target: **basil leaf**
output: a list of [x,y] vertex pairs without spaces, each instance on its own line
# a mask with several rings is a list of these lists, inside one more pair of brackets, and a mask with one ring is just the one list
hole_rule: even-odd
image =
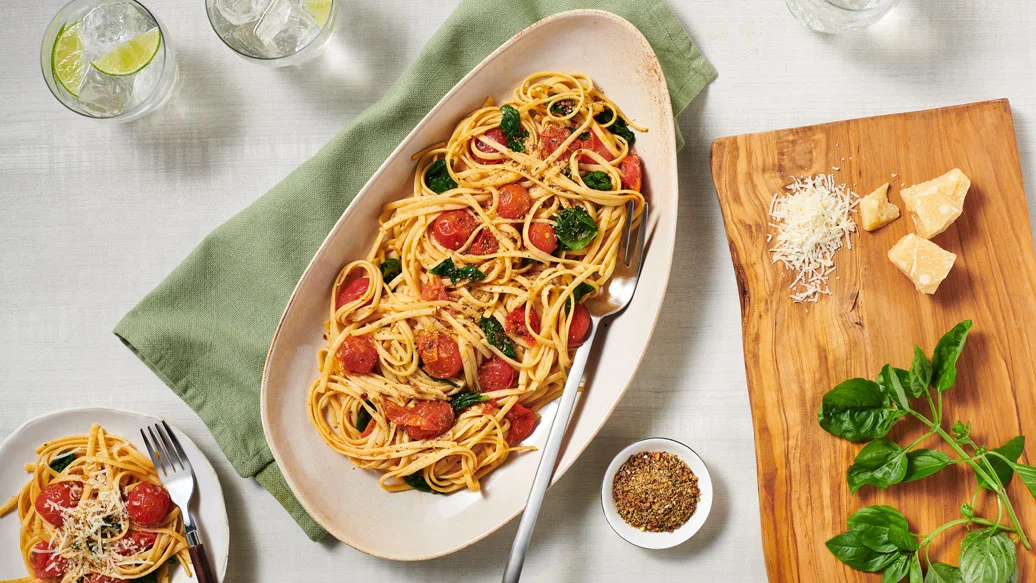
[[[357,414],[356,425],[355,425],[358,430],[362,432],[366,430],[369,424],[372,420],[372,418],[366,407],[361,407]],[[369,401],[365,401],[366,404],[372,408],[375,406]]]
[[51,459],[48,465],[55,472],[60,473],[65,469],[78,458],[73,450],[59,454]]
[[908,576],[910,567],[910,559],[912,555],[902,553],[897,556],[895,560],[884,569],[882,579],[882,583],[899,583]]
[[516,358],[517,356],[513,342],[506,334],[503,327],[495,317],[490,316],[481,318],[479,325],[489,343],[510,358]]
[[907,461],[904,450],[897,444],[884,437],[874,440],[867,444],[857,455],[854,462],[847,471],[847,481],[853,495],[864,485],[870,484],[880,488],[886,488],[890,485],[901,482],[906,475],[907,467]]
[[857,537],[851,532],[845,532],[827,541],[826,545],[830,552],[840,561],[854,569],[866,572],[876,572],[882,570],[897,559],[900,553],[879,553],[874,551],[861,543]]
[[906,415],[905,411],[890,407],[887,396],[876,383],[865,379],[856,378],[844,381],[824,395],[818,415],[818,421],[822,428],[833,435],[855,442],[883,437],[899,419]]
[[909,394],[913,397],[920,397],[927,393],[930,385],[932,374],[932,366],[924,353],[916,344],[914,347],[914,358],[909,373],[909,385],[906,387]]
[[429,188],[438,194],[457,188],[457,184],[450,175],[447,169],[446,163],[444,159],[438,159],[429,167],[425,174],[425,182]]
[[571,296],[567,299],[564,308],[565,315],[569,313],[574,302],[578,304],[586,294],[593,292],[596,288],[592,285],[585,282],[580,282],[573,291]]
[[903,551],[912,552],[917,550],[917,541],[909,533],[909,526],[907,520],[903,514],[894,508],[887,506],[870,506],[861,509],[852,514],[847,520],[849,531],[854,534],[859,542],[870,549],[880,553],[886,553]]
[[565,99],[554,102],[550,107],[550,112],[555,115],[562,116],[567,116],[573,111],[575,104],[573,100],[568,99]]
[[433,376],[422,370],[421,372],[430,379],[435,382],[451,386],[455,388],[460,388],[460,385],[448,379],[444,379]]
[[959,568],[940,562],[930,563],[928,572],[923,583],[964,583],[961,573]]
[[614,123],[606,127],[610,132],[625,139],[629,146],[633,146],[635,142],[636,136],[628,127],[626,120],[620,116],[616,116],[614,111],[610,110],[606,110],[593,117],[598,124],[603,126],[611,121],[613,117],[617,117]]
[[455,395],[450,399],[451,404],[455,411],[460,411],[478,403],[487,401],[489,399],[484,394],[476,392],[468,392]]
[[455,286],[458,281],[465,279],[473,281],[483,281],[488,275],[479,270],[476,266],[470,265],[459,268],[455,266],[451,258],[448,258],[428,271],[428,273],[442,277],[448,277]]
[[1023,464],[1018,463],[1011,465],[1014,471],[1023,481],[1034,498],[1036,498],[1036,467],[1030,466]]
[[499,108],[502,114],[500,126],[508,140],[508,147],[513,151],[520,152],[524,152],[524,145],[522,141],[529,133],[522,127],[520,115],[517,109],[509,105],[504,105]]
[[[907,391],[910,373],[901,369],[894,368],[886,364],[879,375],[878,380],[878,384],[883,388],[894,403],[901,409],[907,411],[911,411],[910,401],[910,396]],[[903,382],[905,377],[907,380],[906,384]]]
[[954,327],[939,340],[933,354],[932,363],[932,383],[940,392],[944,392],[954,385],[956,377],[956,363],[962,351],[972,324],[972,320],[965,320]]
[[429,270],[429,273],[435,275],[442,277],[449,277],[455,272],[455,267],[451,258],[447,258],[439,264]]
[[910,560],[909,575],[909,583],[923,583],[923,575],[919,556],[916,552]]
[[385,283],[389,283],[402,273],[402,269],[400,260],[395,258],[388,258],[380,264],[379,268],[382,274],[383,280]]
[[404,482],[413,489],[424,492],[435,493],[425,479],[422,473],[417,472],[412,474],[411,474],[404,477]]
[[[1018,460],[1024,450],[1025,440],[1025,436],[1017,436],[999,447],[992,450],[1000,454],[1014,462]],[[996,456],[986,455],[986,459],[994,470],[1001,483],[1006,486],[1013,475],[1014,471],[1010,465],[1002,459]],[[995,491],[996,489],[995,484],[990,484],[976,474],[976,478],[979,486],[988,490]]]
[[918,449],[910,451],[906,454],[907,464],[907,470],[902,482],[903,483],[915,481],[932,475],[943,469],[952,463],[951,458],[942,452],[937,450],[927,449]]
[[575,206],[560,211],[554,216],[555,226],[555,232],[561,245],[564,250],[573,251],[579,250],[587,246],[597,235],[599,231],[596,222],[582,206]]
[[[601,191],[612,190],[613,188],[613,184],[610,176],[605,171],[593,171],[582,176],[583,181],[586,186],[592,189]],[[573,207],[577,209],[582,207]]]
[[966,535],[961,544],[961,551],[959,557],[961,575],[965,583],[1009,583],[1017,566],[1017,552],[1014,542],[1003,530],[992,535],[990,529],[981,531],[973,531]]

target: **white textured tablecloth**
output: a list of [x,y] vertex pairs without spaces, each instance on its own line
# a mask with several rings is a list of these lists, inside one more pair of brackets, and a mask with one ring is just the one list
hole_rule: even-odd
[[[387,89],[456,4],[451,0],[344,0],[337,30],[324,55],[299,69],[275,70],[244,62],[223,46],[210,29],[201,0],[144,0],[165,23],[177,50],[182,82],[171,104],[149,117],[123,126],[90,122],[68,112],[50,96],[39,71],[39,45],[43,30],[62,1],[4,2],[0,9],[0,349],[0,439],[28,418],[56,409],[84,405],[114,406],[161,414],[188,432],[212,460],[224,484],[232,534],[229,582],[498,581],[515,528],[513,524],[456,555],[420,564],[393,563],[372,558],[338,543],[311,544],[273,498],[252,481],[238,478],[198,418],[110,334],[115,323],[210,231],[298,166]],[[658,327],[636,382],[604,430],[548,497],[524,571],[528,581],[764,581],[752,429],[744,373],[735,282],[707,162],[711,140],[725,135],[1003,97],[1011,98],[1032,214],[1036,153],[1036,8],[1031,1],[909,0],[873,29],[841,38],[806,31],[788,13],[782,0],[671,0],[671,4],[720,76],[678,120],[688,143],[680,155],[681,204],[674,273]],[[653,435],[674,437],[692,446],[709,463],[717,491],[712,514],[703,531],[688,544],[666,551],[643,551],[622,541],[606,526],[599,504],[600,477],[611,456],[631,440]]]

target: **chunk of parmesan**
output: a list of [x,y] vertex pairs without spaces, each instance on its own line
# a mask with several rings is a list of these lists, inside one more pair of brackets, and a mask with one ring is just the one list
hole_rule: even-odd
[[896,267],[911,279],[917,290],[927,294],[934,294],[941,283],[947,276],[954,264],[957,255],[941,248],[937,244],[911,233],[905,236],[888,251],[888,257]]
[[948,228],[962,213],[965,196],[971,185],[970,179],[959,169],[955,168],[943,175],[933,179],[902,190],[900,194],[907,209],[912,215],[918,235],[926,239],[930,239]]
[[897,219],[900,215],[900,209],[888,200],[887,193],[889,184],[886,182],[871,193],[860,200],[859,207],[863,228],[867,231],[873,231]]
[[771,259],[775,265],[778,261],[795,276],[790,285],[792,300],[797,303],[818,301],[820,295],[830,295],[828,278],[835,269],[833,256],[844,245],[851,248],[850,234],[856,231],[856,224],[851,216],[857,203],[857,196],[843,184],[837,185],[832,174],[795,179],[786,189],[788,193],[776,193],[771,201],[769,213],[771,219],[770,226],[776,230],[772,240]]

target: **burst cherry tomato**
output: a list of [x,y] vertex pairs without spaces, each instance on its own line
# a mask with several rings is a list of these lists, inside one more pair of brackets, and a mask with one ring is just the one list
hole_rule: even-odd
[[487,229],[483,229],[476,237],[469,249],[469,253],[476,255],[486,255],[496,253],[499,248],[498,242],[495,236]]
[[115,546],[116,553],[122,556],[131,556],[151,549],[154,545],[157,539],[157,534],[152,532],[137,530],[134,529],[129,531]]
[[423,286],[421,292],[421,298],[425,301],[440,301],[447,300],[448,296],[443,281],[438,277],[432,276]]
[[356,300],[363,296],[367,291],[370,285],[370,278],[363,276],[353,280],[346,284],[339,287],[339,291],[336,303],[336,309],[348,303]]
[[504,417],[510,421],[510,428],[507,435],[507,441],[509,445],[516,445],[525,439],[532,433],[536,423],[536,414],[531,410],[518,403],[516,403],[508,412]]
[[634,153],[629,153],[623,160],[620,165],[622,173],[622,184],[624,188],[640,192],[642,184],[642,174],[641,161],[638,155]]
[[569,327],[568,334],[568,347],[573,348],[581,346],[589,331],[591,323],[591,318],[589,312],[585,306],[581,304],[576,304]]
[[35,576],[39,579],[58,578],[63,577],[68,569],[68,564],[66,559],[52,551],[49,542],[42,541],[35,544],[31,551],[31,562]]
[[520,219],[525,217],[531,207],[531,198],[527,189],[519,183],[513,183],[504,186],[500,189],[497,213],[500,217],[507,219]]
[[109,576],[97,574],[91,574],[80,580],[81,583],[128,583],[127,579],[115,578]]
[[[569,137],[573,133],[571,129],[563,126],[553,125],[548,125],[540,134],[540,145],[545,159],[555,152]],[[558,159],[563,160],[567,159],[574,150],[574,144],[572,144],[561,154]]]
[[418,332],[416,340],[418,351],[425,371],[434,378],[447,379],[456,375],[464,368],[458,344],[444,332]]
[[348,336],[340,346],[337,353],[337,357],[346,371],[359,374],[366,374],[371,372],[378,362],[378,353],[374,344],[369,336]]
[[[577,140],[578,148],[590,150],[600,155],[604,160],[609,161],[613,160],[615,156],[610,152],[594,131],[588,131],[587,139]],[[583,163],[596,163],[596,161],[586,154],[580,156],[579,161]]]
[[486,361],[480,366],[478,376],[480,386],[485,391],[494,391],[510,388],[514,381],[516,372],[505,360],[495,356]]
[[385,416],[392,422],[406,427],[407,432],[413,440],[427,439],[438,436],[446,432],[454,425],[454,411],[450,403],[446,401],[416,400],[412,407],[403,407],[391,401],[384,401]]
[[465,210],[453,210],[441,213],[433,222],[432,227],[434,237],[443,247],[455,251],[461,248],[468,240],[478,225],[477,219]]
[[161,523],[168,513],[171,503],[170,495],[162,486],[149,482],[142,482],[129,493],[126,504],[127,511],[131,519],[138,524],[148,527],[154,527]]
[[[498,127],[491,129],[484,134],[485,137],[503,146],[507,146],[507,139],[502,129]],[[475,146],[478,151],[489,154],[499,154],[499,152],[491,146],[484,143],[476,137],[475,142]],[[488,159],[475,155],[475,159],[479,162],[485,164],[502,164],[505,158]]]
[[528,235],[531,244],[544,253],[551,254],[558,248],[558,240],[553,226],[548,223],[540,222],[530,224]]
[[35,501],[35,508],[38,514],[51,524],[60,527],[65,521],[64,510],[71,509],[78,505],[82,492],[82,483],[65,481],[52,483],[42,490]]
[[[525,307],[520,307],[511,311],[506,317],[504,326],[507,333],[516,335],[523,339],[527,344],[534,344],[534,338],[526,324]],[[529,308],[529,324],[531,324],[532,329],[539,333],[541,323],[540,316],[535,309]]]

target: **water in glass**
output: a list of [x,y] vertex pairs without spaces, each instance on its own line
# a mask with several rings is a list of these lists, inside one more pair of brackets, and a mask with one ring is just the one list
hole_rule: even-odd
[[312,54],[331,33],[335,11],[334,0],[206,0],[209,18],[214,30],[228,46],[247,58],[259,61],[269,61],[279,65],[298,63],[303,53]]
[[828,33],[844,33],[868,27],[883,18],[901,0],[785,0],[790,11],[801,21],[815,30]]

